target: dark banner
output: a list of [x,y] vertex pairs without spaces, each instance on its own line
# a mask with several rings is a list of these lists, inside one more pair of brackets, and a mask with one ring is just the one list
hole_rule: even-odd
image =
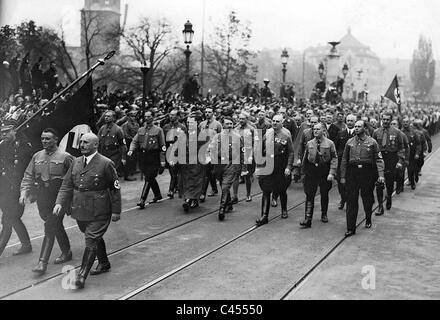
[[[31,121],[28,125],[24,132],[31,143],[34,153],[42,149],[40,138],[42,130],[49,127],[58,131],[60,140],[76,126],[83,124],[90,126],[92,130],[96,132],[93,102],[93,86],[91,76],[77,90],[73,89],[70,95],[59,100],[45,110],[42,114]],[[73,147],[68,143],[65,150],[75,156],[79,156],[79,150]]]

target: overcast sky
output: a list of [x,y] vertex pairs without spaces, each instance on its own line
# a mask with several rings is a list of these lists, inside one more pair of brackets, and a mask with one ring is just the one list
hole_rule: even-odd
[[[195,44],[201,41],[203,20],[203,4],[205,1],[205,38],[208,42],[214,23],[227,15],[230,10],[235,10],[241,19],[250,21],[253,32],[252,49],[289,47],[297,50],[331,41],[339,40],[351,25],[353,35],[365,44],[369,45],[380,57],[410,58],[417,44],[418,37],[422,33],[432,39],[435,58],[440,59],[440,1],[434,0],[267,0],[121,0],[121,12],[127,2],[129,4],[127,24],[135,24],[141,16],[158,17],[167,17],[174,26],[179,36],[186,20],[190,20],[193,24]],[[2,20],[0,24],[16,24],[26,19],[33,19],[38,23],[58,27],[62,21],[71,45],[79,45],[79,10],[84,4],[84,0],[0,0],[4,4],[0,7]]]

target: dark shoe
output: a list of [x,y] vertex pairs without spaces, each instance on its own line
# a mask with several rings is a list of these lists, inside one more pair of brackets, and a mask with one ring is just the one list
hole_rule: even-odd
[[419,171],[418,176],[422,176],[422,173],[420,172]]
[[387,198],[386,205],[386,209],[389,210],[390,210],[392,206],[392,201],[390,197],[388,200]]
[[256,224],[257,226],[261,226],[268,223],[268,217],[269,216],[265,215],[260,218],[261,219],[256,220]]
[[159,201],[163,199],[162,196],[158,196],[160,197],[154,197],[151,201],[150,199],[149,204],[153,204],[158,202]]
[[184,210],[184,212],[188,213],[186,212],[188,212],[190,208],[190,204],[189,201],[185,201],[182,206]]
[[42,275],[46,272],[47,268],[47,263],[41,260],[40,260],[35,268],[32,269],[32,272],[37,273],[40,275]]
[[375,214],[376,216],[380,216],[384,214],[384,210],[383,205],[380,205],[378,208],[377,212]]
[[225,217],[225,212],[224,208],[220,208],[218,213],[218,217],[219,221],[223,221]]
[[288,215],[287,210],[282,210],[281,218],[284,219],[288,218]]
[[420,172],[419,175],[416,175],[415,176],[415,182],[418,183],[419,181],[419,176],[420,174],[421,176]]
[[304,221],[300,222],[300,225],[302,229],[311,228],[312,221],[310,220],[312,219],[305,219]]
[[142,200],[138,203],[137,202],[137,206],[141,208],[139,209],[144,209],[145,207],[145,202],[146,201]]
[[277,199],[273,198],[272,197],[271,206],[273,207],[277,207]]
[[201,194],[203,195],[200,195],[199,199],[201,203],[204,203],[206,198],[205,195]]
[[124,178],[125,181],[131,181],[129,182],[133,181],[136,181],[136,178],[131,178],[127,176],[127,177]]
[[412,186],[411,184],[411,189],[414,190],[416,189],[416,185],[414,183]]
[[345,233],[345,237],[349,237],[355,235],[355,231],[350,230]]
[[29,245],[22,245],[17,251],[13,252],[13,254],[14,256],[30,253],[32,252],[32,248],[31,244],[27,244]]
[[198,201],[196,200],[192,200],[190,203],[190,208],[193,209],[199,206]]
[[338,208],[339,210],[343,210],[345,205],[345,202],[341,201],[339,204]]
[[328,218],[326,214],[322,214],[321,219],[322,222],[324,223],[328,223]]
[[208,198],[209,197],[217,196],[218,194],[218,192],[216,191],[210,191],[212,192],[208,194]]
[[111,267],[110,263],[108,262],[104,264],[100,263],[99,262],[95,270],[91,270],[90,273],[90,275],[97,275],[110,271]]
[[175,198],[174,197],[174,194],[171,190],[169,193],[168,191],[167,197],[171,199]]
[[365,225],[365,228],[370,229],[372,225],[372,223],[367,221]]
[[61,264],[72,260],[72,251],[70,250],[66,253],[62,253],[59,257],[54,260],[54,264]]
[[238,202],[238,197],[233,197],[232,202],[231,200],[232,205],[239,203]]
[[251,202],[252,200],[252,195],[251,197],[250,195],[246,197],[246,202]]

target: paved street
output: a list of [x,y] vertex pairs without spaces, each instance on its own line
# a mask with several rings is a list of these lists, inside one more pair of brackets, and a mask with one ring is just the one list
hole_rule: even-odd
[[[122,183],[124,212],[120,222],[112,224],[105,237],[112,267],[111,272],[98,276],[89,276],[84,291],[64,289],[67,277],[62,271],[62,267],[50,264],[47,273],[41,278],[35,277],[30,270],[37,261],[42,237],[42,225],[34,204],[27,207],[24,221],[30,229],[34,251],[29,256],[13,257],[15,238],[0,259],[0,297],[8,299],[117,299],[127,295],[134,299],[390,299],[434,299],[440,297],[438,240],[439,224],[437,193],[440,189],[440,150],[434,153],[423,169],[423,175],[415,192],[406,187],[405,192],[393,198],[393,208],[381,217],[373,217],[373,228],[369,230],[359,227],[356,236],[343,240],[346,226],[345,211],[336,210],[339,199],[336,186],[330,192],[329,224],[320,222],[320,205],[317,197],[312,229],[301,230],[298,225],[304,215],[304,195],[301,184],[293,184],[289,190],[289,217],[286,221],[279,218],[280,208],[271,208],[270,218],[275,218],[269,224],[259,228],[252,227],[258,215],[261,198],[256,180],[253,185],[254,200],[249,203],[242,201],[227,216],[224,222],[219,222],[216,214],[219,197],[210,198],[192,213],[184,214],[179,197],[149,206],[144,210],[134,208],[142,185],[141,181]],[[72,219],[66,217],[65,222],[75,259],[70,263],[74,268],[80,265],[84,239]],[[375,270],[375,290],[362,289],[363,266],[373,266]],[[159,180],[163,194],[167,194],[168,174],[163,174]],[[132,296],[132,291],[147,284],[148,289]],[[435,151],[440,143],[439,136],[433,139]],[[244,199],[244,185],[240,185],[240,199]],[[52,261],[58,254],[58,247],[52,255]],[[358,223],[364,218],[363,211],[358,218]]]

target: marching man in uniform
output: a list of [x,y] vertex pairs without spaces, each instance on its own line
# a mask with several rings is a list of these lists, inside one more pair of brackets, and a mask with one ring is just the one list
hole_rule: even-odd
[[56,238],[62,252],[61,256],[56,259],[54,263],[59,264],[72,260],[72,254],[69,240],[63,225],[63,221],[65,210],[58,216],[53,215],[52,212],[58,192],[61,186],[64,176],[68,170],[74,158],[68,153],[62,151],[57,147],[58,138],[58,134],[53,128],[48,128],[43,130],[41,137],[43,150],[35,153],[28,165],[21,183],[21,189],[20,204],[24,206],[26,199],[31,195],[34,184],[38,184],[36,195],[39,213],[44,222],[44,237],[38,264],[32,271],[39,274],[45,274],[49,258]]
[[83,156],[75,158],[64,178],[56,200],[56,204],[53,210],[53,214],[60,215],[62,211],[70,207],[72,218],[76,219],[80,230],[84,233],[86,246],[84,252],[81,266],[75,283],[78,288],[83,288],[88,275],[96,257],[98,258],[98,264],[96,269],[89,274],[94,275],[109,271],[111,267],[107,256],[105,243],[103,237],[111,221],[117,222],[120,218],[121,208],[121,198],[120,185],[114,163],[97,152],[99,141],[97,136],[92,133],[87,133],[80,138],[80,149]]

